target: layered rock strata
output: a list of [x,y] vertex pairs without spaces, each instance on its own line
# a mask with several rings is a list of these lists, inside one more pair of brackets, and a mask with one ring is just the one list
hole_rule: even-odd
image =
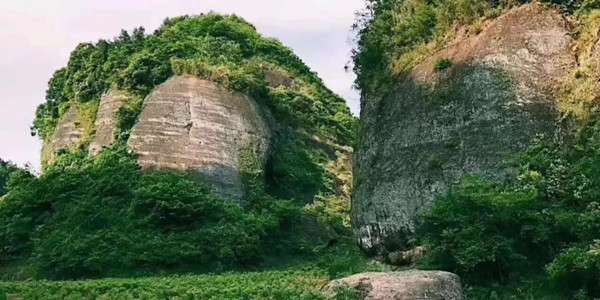
[[103,95],[100,102],[94,126],[95,130],[95,134],[93,140],[89,146],[89,150],[92,155],[97,155],[102,149],[111,145],[116,141],[118,130],[118,113],[120,108],[127,102],[132,100],[132,97],[127,93],[113,88]]
[[194,172],[202,176],[214,185],[217,192],[229,198],[242,199],[244,194],[242,179],[244,160],[250,159],[257,160],[264,165],[269,147],[270,139],[270,130],[256,102],[243,94],[232,92],[212,82],[192,76],[175,76],[156,88],[145,100],[144,107],[137,123],[133,129],[128,144],[131,149],[139,155],[139,162],[142,167],[148,169],[171,169]]
[[[578,63],[571,49],[572,41],[569,25],[560,13],[538,4],[529,4],[512,10],[485,25],[479,34],[462,38],[418,64],[409,75],[402,77],[395,86],[378,94],[369,94],[363,96],[361,142],[355,156],[355,192],[353,198],[353,224],[361,246],[366,250],[377,255],[408,248],[412,242],[416,219],[420,213],[431,207],[437,197],[466,175],[478,175],[491,178],[500,178],[511,172],[505,162],[524,149],[539,135],[551,137],[558,133],[557,87],[561,79]],[[446,69],[439,68],[442,59],[451,62],[452,66]]]
[[79,145],[82,141],[84,137],[84,130],[80,124],[78,110],[77,106],[71,105],[61,118],[52,136],[47,143],[44,144],[42,154],[42,162],[45,164],[51,164],[56,158],[61,151],[70,150]]

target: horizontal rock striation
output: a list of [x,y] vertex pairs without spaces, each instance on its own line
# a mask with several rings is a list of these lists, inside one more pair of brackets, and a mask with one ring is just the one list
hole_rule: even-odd
[[171,169],[196,172],[204,177],[216,187],[216,191],[229,198],[242,199],[244,193],[241,175],[244,160],[249,153],[264,164],[270,143],[270,130],[256,102],[243,94],[232,92],[219,86],[215,83],[192,76],[176,76],[156,88],[147,98],[137,124],[133,128],[128,144],[131,149],[139,155],[139,164],[146,169]]
[[89,150],[92,155],[97,155],[102,149],[111,145],[116,141],[116,136],[118,129],[117,127],[118,123],[118,111],[123,105],[133,98],[125,92],[114,88],[105,93],[101,98],[94,126],[95,130],[95,135],[89,147]]
[[[505,161],[526,148],[537,135],[554,136],[558,131],[558,116],[555,86],[577,63],[570,49],[572,41],[568,24],[560,13],[537,4],[531,4],[519,7],[486,24],[480,34],[459,40],[417,65],[409,75],[402,78],[392,90],[382,91],[380,95],[365,95],[363,99],[361,143],[355,158],[355,192],[353,198],[353,224],[361,246],[375,255],[382,255],[409,247],[412,243],[416,216],[433,205],[435,198],[466,175],[471,174],[492,178],[500,178],[512,170],[506,167]],[[436,71],[436,63],[443,59],[449,59],[454,65],[448,69]]]
[[42,163],[45,165],[51,164],[55,161],[58,154],[64,150],[70,150],[80,145],[84,137],[84,130],[81,126],[78,114],[78,109],[76,105],[71,105],[59,121],[52,137],[44,144],[42,154]]

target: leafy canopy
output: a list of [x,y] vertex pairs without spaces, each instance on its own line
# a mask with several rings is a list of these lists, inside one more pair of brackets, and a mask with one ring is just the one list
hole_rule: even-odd
[[9,161],[5,161],[1,159],[0,160],[0,197],[7,193],[7,185],[12,174],[20,170],[17,166]]
[[546,280],[559,287],[563,291],[594,297],[599,297],[600,261],[598,242],[600,234],[600,122],[597,117],[582,129],[574,143],[564,146],[538,142],[523,154],[518,164],[519,175],[505,182],[496,182],[475,178],[468,179],[437,202],[431,211],[423,215],[419,235],[430,250],[424,265],[430,268],[440,268],[458,273],[472,283],[500,282],[507,283],[537,276],[547,270]]

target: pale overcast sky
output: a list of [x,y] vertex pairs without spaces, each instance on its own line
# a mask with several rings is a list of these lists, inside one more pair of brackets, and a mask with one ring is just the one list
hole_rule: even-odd
[[0,100],[2,104],[0,110],[0,158],[11,160],[20,164],[31,163],[34,167],[39,168],[40,143],[37,137],[31,137],[28,131],[34,117],[35,108],[44,100],[47,82],[54,71],[67,63],[70,52],[78,43],[115,37],[122,28],[130,30],[138,26],[146,27],[146,32],[151,32],[161,24],[164,18],[212,11],[237,14],[254,24],[263,35],[277,38],[290,47],[315,71],[323,78],[328,86],[347,100],[353,112],[358,114],[359,102],[358,92],[352,89],[353,74],[344,71],[344,66],[350,57],[352,35],[350,31],[355,12],[363,7],[363,0],[142,0],[104,0],[100,1],[86,0],[30,0],[8,1],[1,0],[0,5]]

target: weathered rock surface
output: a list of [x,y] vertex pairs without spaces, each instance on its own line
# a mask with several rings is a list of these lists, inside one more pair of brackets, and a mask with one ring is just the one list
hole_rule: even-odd
[[[382,90],[380,95],[363,95],[361,143],[355,156],[355,192],[353,198],[353,224],[361,246],[374,254],[384,256],[389,252],[406,249],[411,245],[415,219],[418,214],[431,207],[436,197],[467,174],[476,174],[486,177],[499,178],[511,171],[505,167],[504,161],[525,148],[538,133],[553,136],[557,131],[557,102],[554,87],[576,64],[576,59],[570,48],[572,41],[568,22],[557,12],[536,3],[519,7],[486,24],[480,34],[459,40],[418,65],[391,90]],[[437,72],[434,67],[440,59],[450,59],[454,65],[449,69]]]
[[131,96],[124,92],[113,88],[103,95],[100,101],[96,119],[94,124],[95,132],[94,138],[89,147],[89,150],[92,155],[96,155],[105,147],[112,145],[116,139],[118,120],[118,111],[125,103],[131,100]]
[[381,273],[364,273],[333,281],[326,288],[326,294],[332,298],[340,292],[349,289],[360,295],[360,299],[379,300],[395,299],[400,300],[413,300],[418,299],[441,300],[459,300],[464,298],[459,277],[451,273],[439,271],[419,271],[413,270],[412,271]]
[[54,133],[47,143],[44,144],[42,153],[42,162],[45,164],[51,164],[56,158],[57,154],[63,150],[69,150],[79,145],[84,137],[84,131],[78,119],[78,110],[75,105],[71,105],[61,118],[56,128]]
[[172,169],[196,172],[204,177],[216,187],[216,191],[226,196],[238,199],[243,198],[243,188],[241,174],[243,156],[251,153],[256,158],[263,163],[269,148],[270,136],[269,128],[258,106],[254,100],[242,94],[232,92],[210,81],[203,80],[193,76],[176,76],[156,88],[147,98],[137,124],[133,128],[128,144],[133,151],[139,154],[139,162],[142,167],[148,169]]
[[392,265],[403,266],[414,265],[425,256],[426,250],[424,246],[419,246],[412,249],[404,251],[400,251],[390,252],[387,257],[387,261]]

